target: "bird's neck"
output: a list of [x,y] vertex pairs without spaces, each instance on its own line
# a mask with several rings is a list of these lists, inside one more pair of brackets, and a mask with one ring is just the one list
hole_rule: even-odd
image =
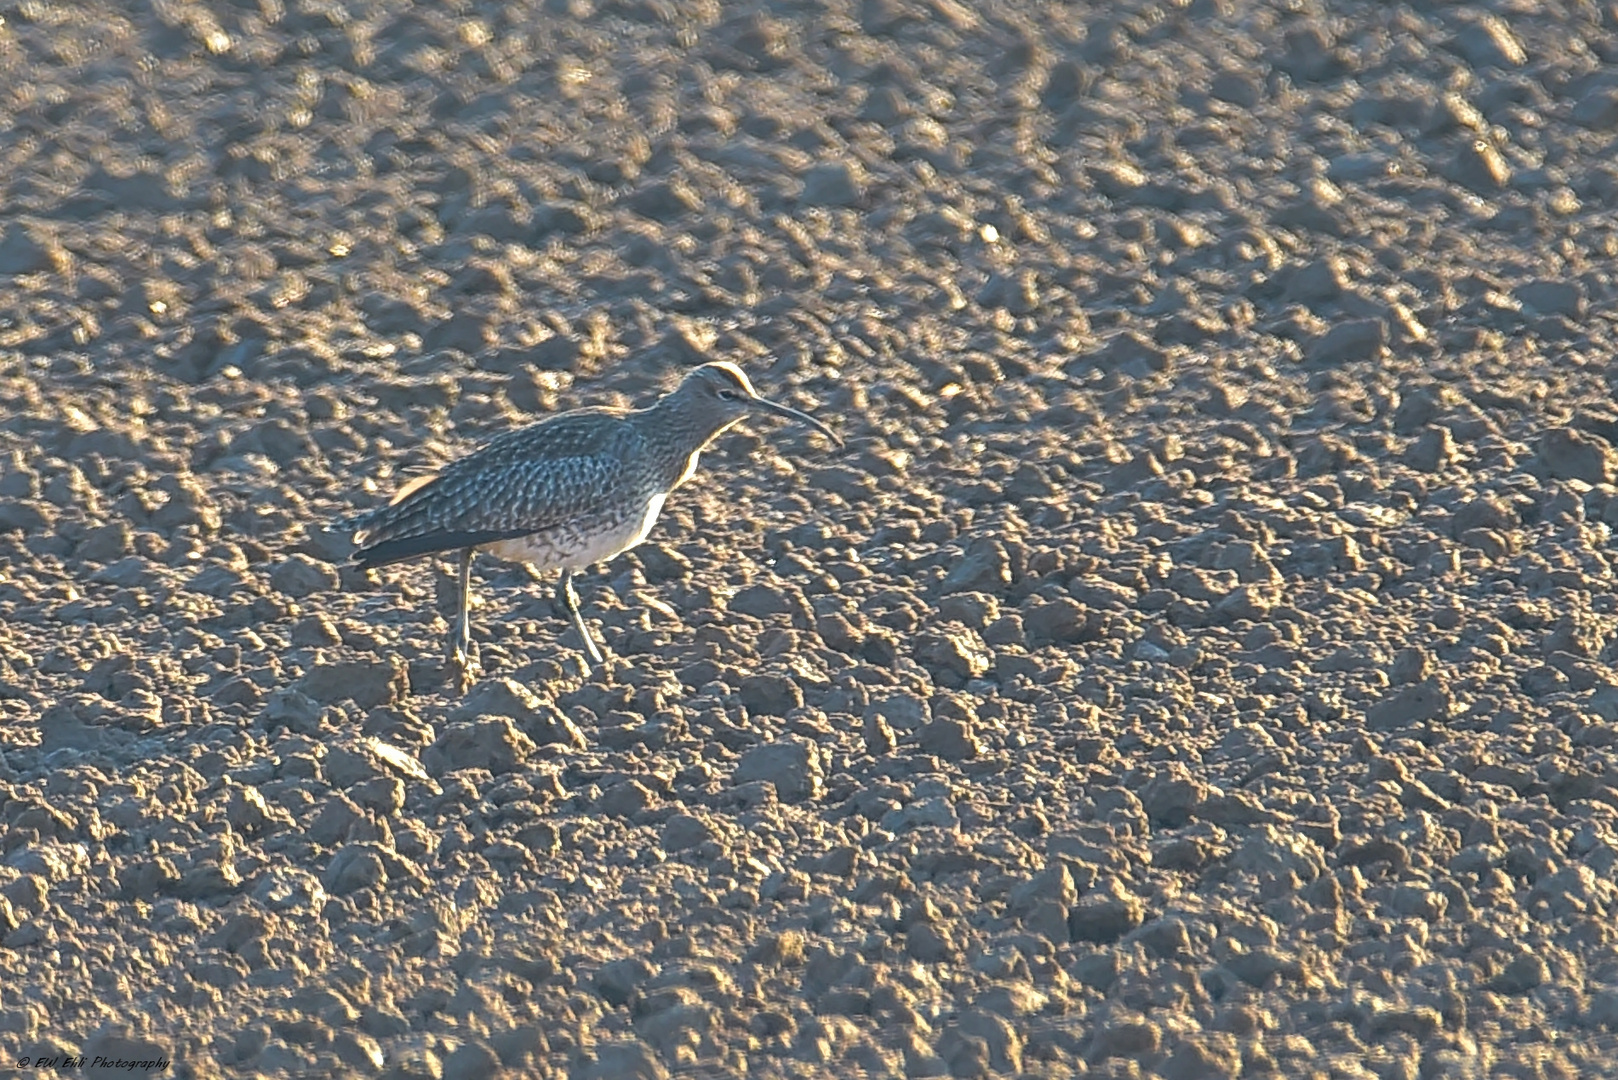
[[638,414],[640,432],[648,451],[646,460],[654,472],[654,479],[661,490],[671,490],[689,479],[695,470],[700,452],[735,421],[715,427],[681,411],[671,395]]

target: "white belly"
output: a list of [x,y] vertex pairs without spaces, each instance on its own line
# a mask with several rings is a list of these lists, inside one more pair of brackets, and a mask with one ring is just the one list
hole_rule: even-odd
[[612,527],[591,529],[582,527],[566,526],[527,536],[490,543],[481,549],[504,559],[531,563],[539,570],[562,569],[579,570],[610,559],[644,541],[654,525],[667,496],[659,493],[648,500],[640,516],[631,516]]

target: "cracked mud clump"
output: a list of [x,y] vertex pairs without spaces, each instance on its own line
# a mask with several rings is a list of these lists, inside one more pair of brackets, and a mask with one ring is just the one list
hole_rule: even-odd
[[[0,1051],[22,1058],[170,1059],[169,1076],[622,1077],[1586,1078],[1618,1073],[1618,623],[1611,528],[1618,520],[1618,408],[1613,405],[1618,18],[1611,4],[965,3],[925,0],[730,5],[637,0],[80,3],[10,5],[0,39],[0,819]],[[566,407],[649,402],[695,362],[736,360],[766,394],[832,422],[849,447],[765,423],[725,435],[642,548],[580,579],[587,620],[612,655],[586,679],[548,581],[487,557],[476,568],[483,681],[453,694],[442,661],[455,589],[445,562],[358,573],[325,526],[499,431]]]

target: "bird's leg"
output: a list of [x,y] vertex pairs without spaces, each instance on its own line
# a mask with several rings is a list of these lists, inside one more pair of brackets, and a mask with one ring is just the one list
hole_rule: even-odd
[[470,688],[480,668],[474,649],[470,627],[470,577],[474,551],[471,547],[460,551],[458,565],[459,587],[459,603],[458,614],[450,633],[450,662],[463,693]]
[[578,599],[573,586],[573,570],[563,569],[558,591],[558,600],[570,617],[577,632],[582,640],[587,656],[592,663],[599,665],[604,663],[603,657],[584,622],[580,611]]

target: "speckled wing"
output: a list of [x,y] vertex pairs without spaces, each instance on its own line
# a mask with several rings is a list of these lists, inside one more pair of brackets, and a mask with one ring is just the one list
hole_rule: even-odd
[[639,434],[619,410],[587,409],[566,413],[500,436],[433,475],[418,478],[403,486],[392,502],[357,521],[355,562],[362,568],[385,566],[420,556],[478,546],[596,520],[612,514],[632,501],[646,453]]

